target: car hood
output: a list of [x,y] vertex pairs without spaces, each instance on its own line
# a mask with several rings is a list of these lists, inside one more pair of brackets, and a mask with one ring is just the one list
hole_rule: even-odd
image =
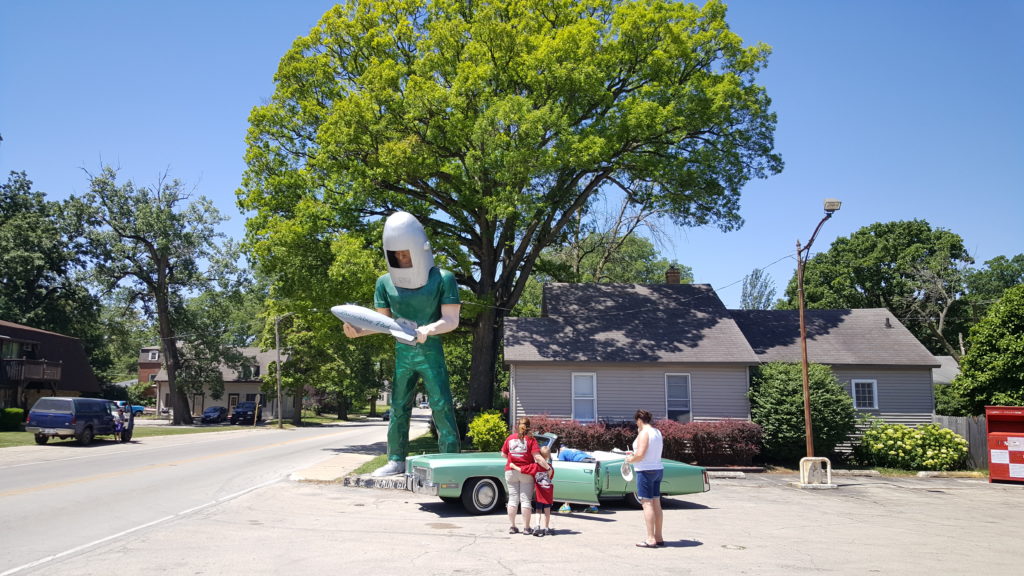
[[498,462],[504,463],[506,460],[505,456],[499,452],[467,452],[463,453],[446,453],[428,454],[416,456],[412,456],[407,459],[407,467],[413,464],[430,467],[442,465],[446,466],[451,465],[480,464]]

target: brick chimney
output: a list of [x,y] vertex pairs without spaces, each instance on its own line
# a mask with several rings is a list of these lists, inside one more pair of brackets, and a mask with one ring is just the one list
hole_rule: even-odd
[[679,269],[672,265],[667,270],[665,274],[665,280],[667,284],[680,284],[681,274]]

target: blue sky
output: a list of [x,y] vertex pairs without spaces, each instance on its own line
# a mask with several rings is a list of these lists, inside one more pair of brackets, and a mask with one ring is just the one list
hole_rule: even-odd
[[[740,1],[728,2],[730,26],[748,43],[763,42],[774,48],[768,67],[760,76],[778,115],[776,147],[787,165],[781,175],[751,183],[744,189],[741,212],[747,224],[739,231],[723,233],[715,229],[669,229],[663,255],[693,268],[696,281],[712,284],[728,306],[738,306],[742,279],[755,268],[767,266],[780,294],[793,272],[795,241],[806,242],[822,214],[822,199],[841,198],[844,207],[823,228],[814,245],[815,252],[873,222],[920,218],[961,235],[979,264],[996,256],[1024,253],[1024,33],[1024,3],[1016,0],[955,1]],[[149,186],[163,170],[195,186],[230,218],[223,231],[240,240],[245,226],[234,197],[244,166],[244,139],[249,111],[272,95],[275,66],[296,37],[306,34],[333,2],[317,0],[255,1],[3,0],[0,13],[0,173],[21,169],[53,200],[88,190],[83,168],[96,172],[103,163],[120,167],[122,177]]]

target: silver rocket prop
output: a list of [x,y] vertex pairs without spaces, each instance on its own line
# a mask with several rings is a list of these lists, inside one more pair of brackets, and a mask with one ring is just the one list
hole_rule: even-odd
[[331,312],[340,320],[360,329],[380,333],[390,334],[400,342],[412,345],[416,345],[416,337],[415,326],[409,321],[397,320],[375,311],[358,305],[347,304],[332,307]]

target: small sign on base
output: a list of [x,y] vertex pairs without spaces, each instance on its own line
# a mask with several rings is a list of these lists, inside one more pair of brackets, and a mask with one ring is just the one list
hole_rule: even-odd
[[830,461],[826,458],[822,457],[805,457],[800,460],[800,481],[796,486],[803,489],[834,489],[838,486],[832,483],[832,474]]

